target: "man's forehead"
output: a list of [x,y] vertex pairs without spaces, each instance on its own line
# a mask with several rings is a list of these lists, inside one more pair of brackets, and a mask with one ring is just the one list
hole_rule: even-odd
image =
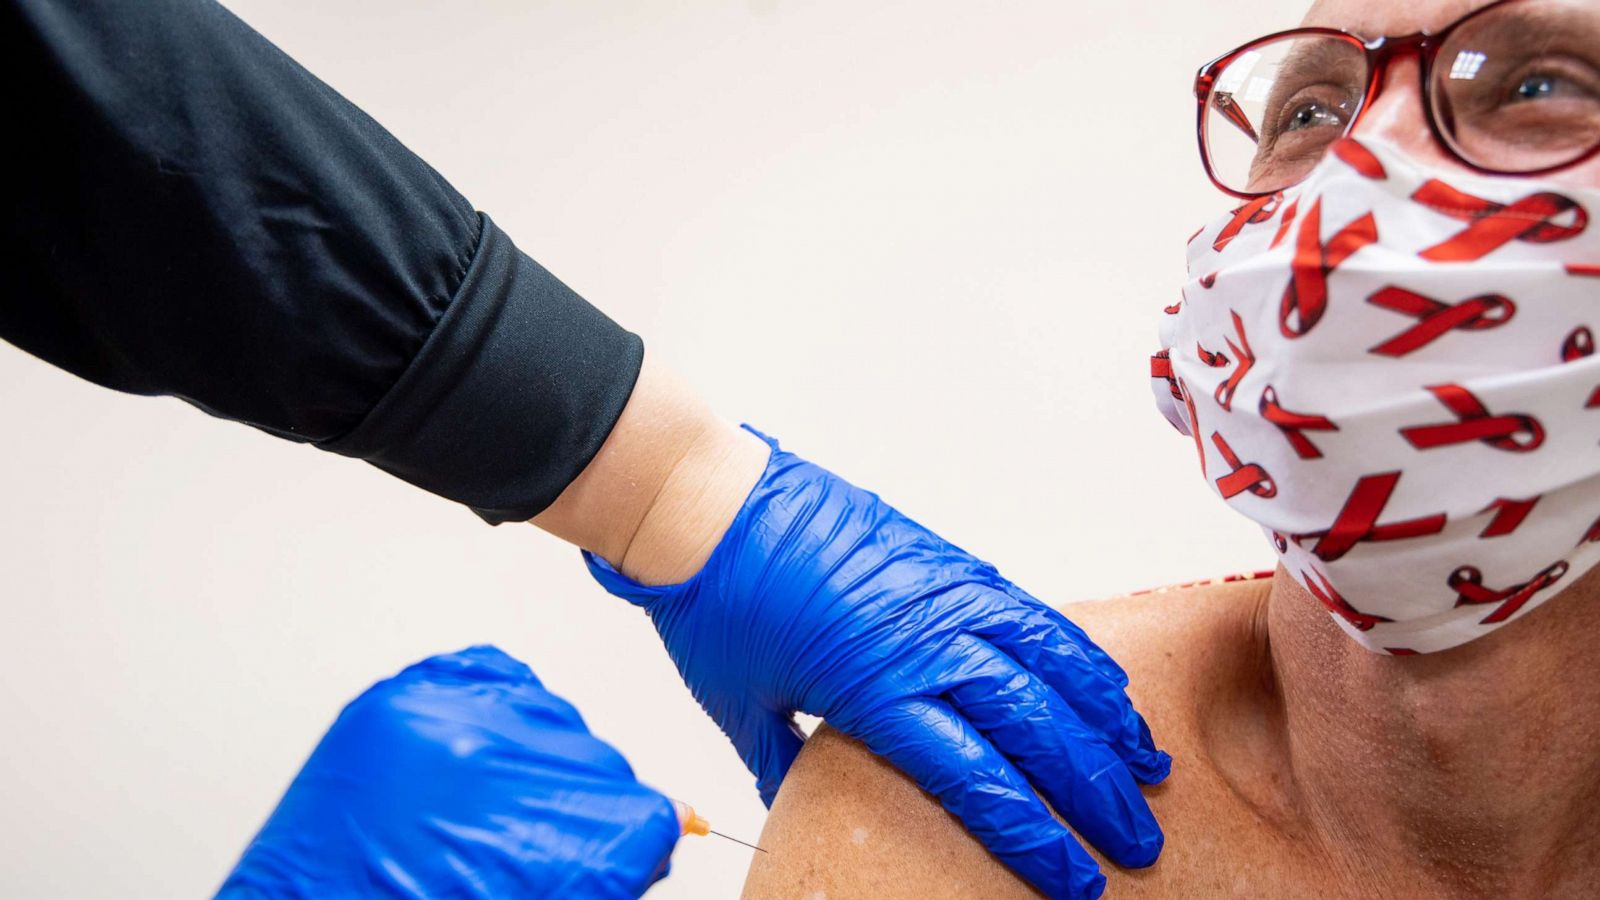
[[1436,30],[1475,9],[1489,4],[1492,0],[1413,0],[1406,2],[1391,0],[1315,0],[1303,21],[1303,25],[1339,28],[1365,38],[1406,35],[1422,31]]

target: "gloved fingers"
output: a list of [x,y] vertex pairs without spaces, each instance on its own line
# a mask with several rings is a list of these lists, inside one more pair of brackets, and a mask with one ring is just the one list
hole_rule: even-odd
[[1055,818],[1018,771],[971,724],[944,702],[932,699],[910,698],[877,710],[851,728],[833,722],[909,776],[944,805],[995,856],[1049,897],[1091,900],[1100,896],[1106,882],[1096,862]]
[[580,712],[569,702],[544,688],[526,665],[494,647],[478,646],[454,653],[437,655],[413,664],[395,676],[375,684],[345,707],[330,735],[337,733],[359,750],[355,735],[369,735],[372,747],[384,747],[392,754],[402,746],[420,754],[430,748],[463,761],[472,754],[491,756],[507,767],[523,762],[533,766],[554,765],[579,777],[634,779],[633,771],[621,753],[589,730]]
[[990,648],[957,646],[955,660],[967,675],[947,691],[951,706],[1018,768],[1075,830],[1120,866],[1146,867],[1156,861],[1164,842],[1160,827],[1125,763],[1048,685],[1019,667],[1013,659]]
[[527,665],[492,645],[483,644],[471,646],[455,652],[436,655],[412,664],[395,676],[395,680],[414,680],[436,682],[528,684],[541,689],[541,683]]
[[742,748],[742,756],[748,768],[757,778],[757,787],[763,802],[769,809],[781,784],[803,744],[804,737],[791,716],[763,711],[754,729],[747,732],[751,740],[735,742]]
[[[560,897],[636,898],[670,872],[671,855],[683,831],[676,809],[670,800],[645,785],[603,785],[591,794],[575,783],[571,791],[557,790],[542,798],[518,797],[528,828],[548,832],[556,839],[538,850],[553,855],[560,864],[535,873],[543,876],[538,883],[526,885],[537,896]],[[526,862],[509,853],[505,857],[508,865],[527,868]],[[476,831],[466,837],[479,839]]]
[[1157,749],[1147,723],[1126,694],[1127,677],[1093,641],[1064,616],[1020,591],[1014,606],[971,629],[971,633],[984,639],[1053,688],[1091,731],[1113,750],[1141,783],[1159,783],[1170,772],[1171,756]]
[[1128,678],[1121,666],[1083,631],[1079,626],[1063,614],[1013,583],[1002,579],[1001,588],[1016,602],[1032,609],[1039,610],[1052,619],[1074,645],[1078,647],[1097,670],[1105,674],[1122,687],[1127,687]]

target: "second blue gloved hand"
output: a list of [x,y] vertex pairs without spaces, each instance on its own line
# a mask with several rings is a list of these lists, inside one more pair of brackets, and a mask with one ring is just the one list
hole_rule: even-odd
[[623,756],[589,733],[574,707],[545,690],[528,667],[493,647],[475,647],[425,660],[368,689],[342,711],[218,893],[225,898],[466,897],[635,898],[666,872],[668,859],[681,831],[672,801],[638,783]]
[[1073,624],[1000,576],[996,570],[897,512],[877,497],[763,439],[774,448],[767,468],[701,571],[683,584],[656,587],[637,584],[588,553],[591,572],[609,591],[645,608],[694,695],[735,744],[769,805],[803,740],[792,719],[796,711],[819,715],[907,773],[955,814],[996,856],[1052,897],[1097,897],[1105,884],[1096,864],[1035,794],[1035,789],[1082,835],[1118,864],[1142,867],[1155,861],[1164,838],[1136,784],[1160,782],[1171,766],[1126,696],[1124,672]]

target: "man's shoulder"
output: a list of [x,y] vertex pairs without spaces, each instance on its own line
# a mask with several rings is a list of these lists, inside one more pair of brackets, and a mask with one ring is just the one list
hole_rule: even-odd
[[1271,572],[1259,572],[1171,586],[1098,600],[1073,602],[1058,608],[1130,674],[1130,690],[1153,678],[1168,683],[1179,672],[1237,659],[1236,650],[1260,640],[1266,600],[1271,590]]
[[[805,745],[775,801],[761,842],[775,853],[757,855],[744,896],[871,896],[880,898],[942,896],[1030,897],[1034,894],[965,833],[959,822],[896,770],[855,741],[824,727]],[[1227,680],[1228,671],[1239,669],[1238,643],[1249,639],[1271,582],[1267,577],[1222,579],[1061,606],[1061,611],[1129,672],[1129,695],[1151,724],[1160,745],[1186,758],[1199,741],[1197,713],[1210,683]]]

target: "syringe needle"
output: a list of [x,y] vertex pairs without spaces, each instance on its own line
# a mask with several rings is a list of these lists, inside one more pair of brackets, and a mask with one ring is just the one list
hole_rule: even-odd
[[739,844],[764,853],[769,852],[760,847],[711,829],[707,820],[697,814],[691,805],[674,799],[672,802],[678,815],[682,834],[694,834],[703,836],[710,833]]
[[766,854],[767,851],[760,847],[727,835],[717,831],[708,829],[710,833]]

